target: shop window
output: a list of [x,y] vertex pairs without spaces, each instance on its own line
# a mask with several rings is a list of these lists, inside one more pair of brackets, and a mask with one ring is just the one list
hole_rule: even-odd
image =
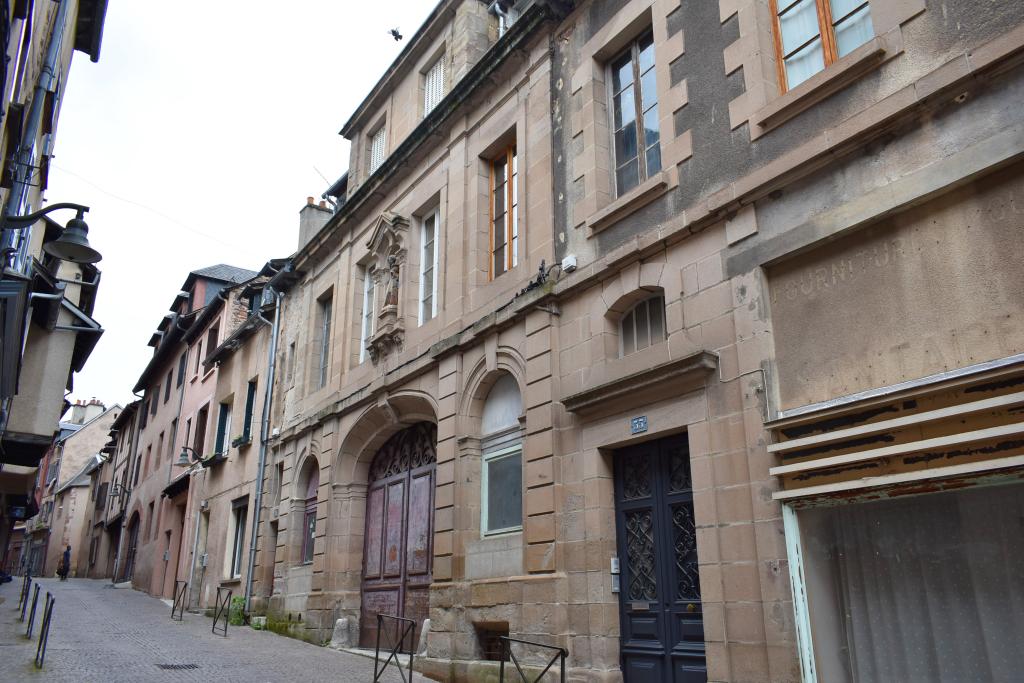
[[660,138],[653,34],[649,31],[634,41],[617,57],[610,62],[610,84],[614,149],[616,195],[621,196],[661,170]]
[[518,164],[516,146],[512,145],[499,156],[491,161],[491,175],[490,190],[491,194],[490,211],[491,235],[491,275],[492,279],[504,273],[518,265]]
[[1024,623],[1020,616],[1024,607],[1024,584],[1020,580],[1020,568],[1024,566],[1024,485],[1009,484],[796,511],[806,600],[817,680],[841,683],[857,681],[925,681],[937,683],[1017,680],[1024,665]]
[[644,349],[665,339],[665,305],[663,295],[658,295],[639,302],[624,314],[620,322],[620,358]]
[[777,60],[780,66],[780,81],[784,90],[793,88],[871,39],[873,35],[869,2],[861,0],[770,0],[774,18],[774,32]]
[[522,402],[519,388],[515,378],[506,373],[501,375],[491,388],[484,405],[481,422],[482,476],[481,530],[484,535],[505,533],[522,530],[522,439],[519,418],[522,412]]

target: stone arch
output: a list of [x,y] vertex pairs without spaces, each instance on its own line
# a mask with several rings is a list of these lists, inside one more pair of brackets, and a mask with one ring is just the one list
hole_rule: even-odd
[[620,357],[621,332],[620,327],[624,317],[628,314],[639,304],[646,300],[661,297],[662,301],[661,314],[661,322],[666,339],[668,330],[665,290],[662,286],[655,284],[649,284],[640,286],[618,296],[605,311],[603,318],[604,355],[606,359],[615,359]]
[[459,426],[458,432],[463,435],[479,435],[484,404],[495,382],[504,374],[512,375],[519,387],[520,393],[525,402],[526,390],[526,361],[519,349],[503,346],[498,348],[492,359],[482,358],[469,373],[458,414]]
[[366,484],[368,480],[370,463],[381,446],[395,433],[418,422],[438,423],[436,400],[427,393],[420,391],[405,391],[381,399],[375,404],[365,409],[347,432],[334,458],[332,484]]

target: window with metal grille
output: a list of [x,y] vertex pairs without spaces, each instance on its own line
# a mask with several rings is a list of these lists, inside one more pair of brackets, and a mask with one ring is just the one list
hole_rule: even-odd
[[420,306],[419,321],[421,325],[435,317],[437,309],[437,276],[438,244],[439,210],[435,209],[424,218],[421,225],[420,293],[419,291]]
[[613,124],[616,193],[621,196],[661,170],[660,138],[653,34],[649,32],[632,42],[623,52],[610,63],[610,76]]
[[780,83],[783,91],[793,88],[871,39],[873,35],[869,2],[862,0],[770,0],[773,14],[776,52]]
[[424,116],[434,109],[444,96],[445,86],[445,65],[444,54],[428,69],[424,76]]
[[490,207],[491,229],[491,278],[497,277],[518,265],[518,167],[516,147],[512,145],[491,163],[491,198]]
[[370,338],[374,332],[373,318],[373,314],[375,302],[375,294],[374,271],[370,266],[365,266],[363,270],[364,285],[363,290],[362,315],[361,336],[359,363],[363,362],[365,359]]
[[319,470],[315,460],[310,460],[312,466],[309,470],[305,493],[306,497],[304,512],[304,521],[302,551],[302,560],[304,564],[312,563],[314,555],[316,530],[316,522],[319,479]]
[[620,325],[620,356],[626,356],[660,342],[665,339],[664,297],[660,295],[641,301],[623,316]]
[[371,137],[369,149],[369,167],[370,173],[375,172],[383,162],[384,158],[385,144],[385,134],[386,130],[385,126],[382,126],[374,132]]

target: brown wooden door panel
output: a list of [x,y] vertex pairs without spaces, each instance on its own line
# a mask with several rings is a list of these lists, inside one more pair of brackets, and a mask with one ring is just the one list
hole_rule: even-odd
[[[418,631],[429,614],[429,586],[431,582],[432,558],[434,472],[436,467],[436,427],[428,423],[420,423],[396,434],[379,450],[371,464],[366,516],[360,628],[360,646],[371,647],[376,643],[377,613],[415,619]],[[404,647],[416,647],[411,639]]]

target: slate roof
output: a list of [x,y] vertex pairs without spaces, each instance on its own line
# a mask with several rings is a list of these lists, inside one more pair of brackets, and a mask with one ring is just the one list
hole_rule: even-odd
[[226,264],[218,264],[191,271],[190,275],[192,275],[239,284],[247,281],[255,277],[258,273],[254,271]]

